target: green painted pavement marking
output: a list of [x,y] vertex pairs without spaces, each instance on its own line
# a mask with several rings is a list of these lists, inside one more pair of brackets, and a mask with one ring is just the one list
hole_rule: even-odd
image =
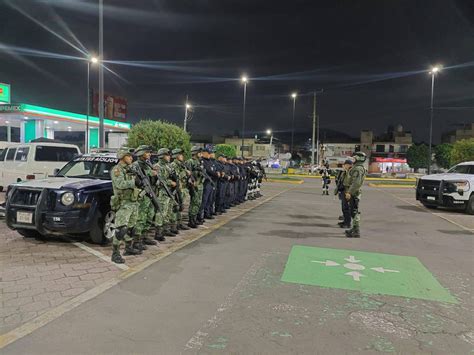
[[444,288],[416,257],[403,256],[347,250],[310,247],[297,245],[292,247],[281,281],[295,283],[350,290],[355,290],[371,294],[383,294],[451,303],[459,302]]

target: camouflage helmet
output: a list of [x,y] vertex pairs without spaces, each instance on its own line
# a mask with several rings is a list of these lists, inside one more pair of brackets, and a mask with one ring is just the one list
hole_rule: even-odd
[[126,147],[122,147],[118,149],[117,154],[117,158],[119,159],[123,159],[126,155],[132,156],[134,152],[134,149],[132,148]]
[[360,151],[353,154],[353,158],[354,158],[356,162],[365,162],[367,158],[366,154],[364,152],[360,152]]
[[147,152],[152,152],[153,150],[154,149],[150,146],[146,145],[141,145],[135,150],[135,154],[138,158],[139,157],[143,155]]
[[183,150],[179,148],[175,148],[177,149],[173,149],[171,153],[173,158],[176,158],[178,155],[183,154]]
[[157,155],[157,156],[161,158],[162,157],[166,155],[170,155],[170,150],[167,148],[162,148],[158,150]]
[[202,151],[202,148],[198,146],[193,146],[191,149],[191,153],[194,154],[196,154]]

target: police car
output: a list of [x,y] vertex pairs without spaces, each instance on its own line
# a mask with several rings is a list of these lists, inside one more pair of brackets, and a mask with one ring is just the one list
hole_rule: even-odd
[[420,201],[423,205],[429,208],[435,208],[439,206],[461,209],[465,211],[469,214],[474,214],[474,161],[470,161],[459,164],[450,169],[447,173],[427,175],[420,178],[417,182],[416,195],[416,199]]
[[7,191],[5,209],[5,215],[7,226],[26,237],[34,237],[55,235],[78,236],[85,237],[96,243],[103,243],[108,240],[104,235],[104,225],[107,221],[110,210],[110,198],[113,193],[110,171],[119,161],[114,153],[96,153],[79,156],[68,163],[52,177],[40,180],[23,181],[9,186]]

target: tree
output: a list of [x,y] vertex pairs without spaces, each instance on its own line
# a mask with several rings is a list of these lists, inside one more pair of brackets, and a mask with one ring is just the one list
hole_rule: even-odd
[[416,171],[421,168],[427,168],[429,164],[428,153],[428,147],[423,144],[418,145],[413,145],[408,149],[407,154],[407,161],[410,167]]
[[441,144],[435,147],[435,160],[438,166],[439,166],[446,169],[450,168],[451,164],[451,156],[453,148],[454,147],[450,144],[446,143],[445,144]]
[[474,138],[460,140],[453,144],[453,148],[451,154],[451,166],[465,161],[474,161]]
[[189,156],[191,147],[189,134],[185,132],[182,128],[174,124],[168,123],[161,121],[143,120],[132,126],[132,127],[128,134],[128,146],[134,148],[138,147],[140,145],[151,145],[156,149],[163,148],[167,148],[171,149],[180,148],[184,150],[186,156]]
[[215,146],[216,154],[217,157],[220,154],[222,154],[228,157],[235,157],[236,155],[236,150],[235,146],[227,144],[219,144]]

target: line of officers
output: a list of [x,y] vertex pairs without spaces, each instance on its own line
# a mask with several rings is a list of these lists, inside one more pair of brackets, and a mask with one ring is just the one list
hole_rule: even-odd
[[[216,215],[226,213],[228,209],[241,203],[261,197],[260,186],[266,172],[259,161],[221,155],[216,158],[213,150],[194,146],[191,150],[192,158],[185,162],[183,150],[178,148],[171,151],[166,148],[159,149],[155,155],[153,147],[142,145],[135,149],[123,147],[117,152],[119,162],[111,171],[113,194],[111,198],[111,207],[115,214],[112,235],[112,261],[116,263],[125,263],[124,259],[120,253],[120,245],[125,244],[124,256],[141,254],[150,245],[154,245],[168,237],[176,236],[180,231],[198,227],[204,223],[206,219],[214,219]],[[184,207],[188,206],[188,224],[184,223]],[[158,160],[153,164],[151,158],[155,156]]]

